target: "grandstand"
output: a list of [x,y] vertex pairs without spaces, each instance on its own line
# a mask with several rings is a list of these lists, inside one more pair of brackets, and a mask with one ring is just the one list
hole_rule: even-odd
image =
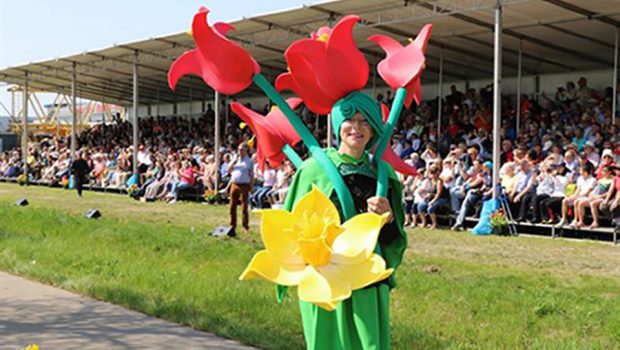
[[[429,121],[437,135],[443,135],[451,123],[442,97],[433,105],[431,97],[451,93],[451,85],[458,91],[486,89],[493,115],[492,140],[489,159],[494,160],[493,181],[499,182],[500,134],[502,115],[501,101],[515,107],[513,124],[517,135],[521,130],[521,118],[529,111],[521,111],[522,105],[515,98],[524,94],[537,101],[546,95],[553,95],[558,86],[583,76],[588,77],[588,88],[600,91],[611,86],[611,96],[617,97],[618,26],[620,22],[620,12],[613,2],[602,0],[584,2],[573,0],[513,0],[375,1],[346,0],[320,3],[280,12],[258,15],[233,21],[236,31],[229,36],[244,46],[260,64],[264,75],[272,79],[287,68],[281,54],[291,42],[307,35],[317,27],[331,24],[345,14],[356,13],[364,19],[354,30],[355,40],[373,66],[384,56],[377,46],[365,40],[371,33],[386,33],[404,42],[415,34],[424,23],[433,22],[434,28],[427,55],[427,67],[423,76],[423,94],[434,110]],[[140,126],[134,119],[152,116],[190,116],[190,129],[212,103],[216,117],[225,114],[228,125],[229,113],[221,111],[215,94],[197,78],[184,78],[175,92],[169,90],[166,81],[166,73],[171,62],[183,52],[193,46],[193,38],[183,31],[176,33],[42,61],[0,69],[0,81],[20,85],[24,94],[28,96],[28,89],[70,95],[71,104],[77,105],[77,97],[126,106],[131,127],[132,159],[138,159]],[[255,88],[251,87],[237,97],[243,101],[258,106],[266,105],[266,100]],[[78,147],[79,111],[75,108],[70,140],[71,159]],[[22,163],[25,172],[28,148],[25,143],[30,131],[26,124],[22,128]],[[368,91],[374,95],[387,89],[375,75],[370,80]],[[610,98],[609,112],[612,126],[617,114],[617,98]],[[220,148],[214,147],[216,168],[220,161]],[[134,161],[130,172],[137,174],[139,163]],[[22,111],[11,117],[18,117],[28,107],[25,103]],[[212,133],[228,126],[211,128]],[[215,145],[221,141],[216,136]]]

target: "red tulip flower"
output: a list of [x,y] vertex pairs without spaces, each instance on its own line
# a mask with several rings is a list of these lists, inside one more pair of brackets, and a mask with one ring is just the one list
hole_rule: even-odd
[[404,47],[395,40],[390,37],[379,34],[371,36],[367,39],[377,43],[386,53],[387,57],[378,64],[377,70],[384,81],[393,89],[401,88],[406,88],[408,93],[404,104],[409,108],[413,98],[419,106],[421,99],[421,86],[420,77],[425,65],[425,52],[432,29],[432,24],[427,24],[422,29],[416,38],[408,45]]
[[[232,111],[238,115],[250,128],[256,137],[257,143],[257,162],[262,170],[266,160],[272,168],[277,168],[286,157],[282,150],[283,146],[287,144],[294,147],[301,139],[280,109],[276,107],[269,113],[265,116],[259,114],[237,102],[232,102],[231,107]],[[288,98],[287,102],[291,109],[296,109],[302,101],[300,98]]]
[[[418,172],[415,168],[411,166],[406,163],[397,155],[393,151],[392,147],[387,147],[382,157],[382,159],[392,166],[394,170],[404,175],[416,176]],[[389,110],[385,104],[381,104],[383,119],[384,124],[388,120]]]
[[168,80],[170,88],[174,90],[179,78],[189,74],[200,76],[206,84],[215,90],[223,94],[236,94],[247,88],[252,82],[252,77],[260,72],[260,68],[256,62],[244,48],[226,38],[226,33],[233,28],[230,24],[219,22],[210,27],[207,23],[207,16],[209,9],[202,7],[194,16],[192,24],[192,32],[197,48],[187,51],[173,62],[168,73]]
[[364,88],[368,82],[369,68],[367,60],[355,44],[352,34],[353,25],[361,18],[357,16],[346,16],[337,23],[333,29],[326,27],[321,28],[309,38],[299,40],[290,45],[286,51],[285,56],[290,72],[281,74],[276,81],[276,89],[280,91],[285,90],[291,90],[301,97],[310,110],[318,114],[328,114],[335,102],[352,92]]

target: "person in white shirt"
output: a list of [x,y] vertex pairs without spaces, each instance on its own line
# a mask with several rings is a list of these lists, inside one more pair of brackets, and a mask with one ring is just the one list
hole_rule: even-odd
[[[572,195],[565,197],[562,203],[562,217],[557,226],[560,227],[564,225],[567,221],[568,209],[573,206],[576,205],[579,200],[585,198],[587,199],[589,195],[596,186],[597,182],[595,178],[592,176],[594,168],[591,163],[587,162],[581,169],[581,175],[577,181],[577,186],[575,191]],[[579,223],[576,217],[570,225],[575,226]]]

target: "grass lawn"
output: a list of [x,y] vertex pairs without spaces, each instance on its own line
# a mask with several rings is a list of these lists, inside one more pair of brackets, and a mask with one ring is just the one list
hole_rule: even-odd
[[[137,202],[125,196],[87,192],[81,200],[71,191],[0,183],[0,269],[180,323],[267,349],[303,349],[303,339],[294,290],[284,304],[276,304],[273,285],[259,281],[238,282],[238,277],[256,251],[261,248],[255,217],[250,234],[235,239],[210,237],[205,233],[227,221],[227,208],[193,203],[162,204]],[[557,240],[533,237],[476,237],[469,234],[415,229],[409,231],[409,247],[403,264],[397,273],[398,286],[392,294],[391,324],[393,349],[620,349],[620,247],[600,242]],[[98,220],[85,219],[82,214],[89,208],[99,208],[104,216]],[[24,196],[32,203],[27,207],[15,207],[13,201]]]

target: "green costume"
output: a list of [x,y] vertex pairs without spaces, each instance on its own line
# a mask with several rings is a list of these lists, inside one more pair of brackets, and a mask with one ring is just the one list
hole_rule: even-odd
[[[390,349],[389,310],[389,290],[395,286],[393,274],[389,279],[353,292],[352,297],[340,303],[335,311],[327,311],[313,304],[299,301],[307,348],[320,350]],[[347,155],[339,154],[335,149],[328,149],[327,154],[342,176],[354,199],[356,213],[367,212],[365,199],[374,196],[377,179],[377,163],[371,160],[366,151],[360,160]],[[380,235],[376,252],[384,258],[389,269],[399,267],[406,245],[406,236],[403,228],[404,214],[402,199],[402,187],[393,169],[388,164],[389,178],[388,196],[395,220],[383,227]],[[324,170],[313,157],[302,163],[293,179],[283,208],[290,211],[300,198],[312,189],[313,184],[333,201],[340,213],[342,221],[346,221],[332,183]],[[340,124],[358,112],[364,115],[374,129],[374,135],[365,149],[370,149],[379,137],[382,130],[381,114],[378,106],[369,96],[356,92],[337,102],[332,112],[335,133],[339,136]],[[283,297],[286,291],[286,287],[279,287],[279,300]]]

